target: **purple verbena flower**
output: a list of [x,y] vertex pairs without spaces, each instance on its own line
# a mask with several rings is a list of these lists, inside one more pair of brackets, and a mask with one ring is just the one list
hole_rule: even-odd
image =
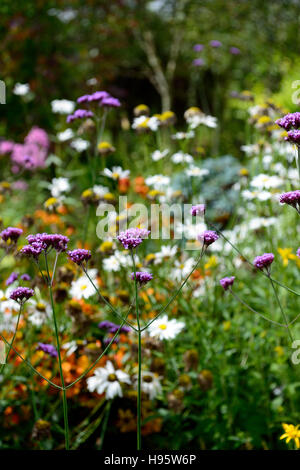
[[29,235],[27,238],[29,244],[36,248],[42,247],[44,252],[49,248],[53,248],[58,252],[62,252],[66,251],[69,240],[69,238],[65,236],[60,234],[55,234],[39,233],[35,235]]
[[22,274],[20,278],[22,279],[20,280],[27,281],[31,281],[31,277],[26,273],[25,273],[23,274]]
[[202,44],[195,44],[193,48],[195,50],[193,51],[200,52],[204,49],[204,45]]
[[282,204],[287,204],[293,207],[299,212],[300,212],[300,190],[295,190],[293,191],[287,192],[280,195],[279,198],[279,202]]
[[220,41],[216,40],[211,40],[210,42],[210,46],[214,48],[218,48],[222,46],[222,43]]
[[298,130],[290,130],[287,137],[285,137],[285,141],[286,140],[295,144],[300,145],[300,129]]
[[235,47],[231,47],[230,50],[229,50],[232,55],[239,55],[241,52],[239,48]]
[[193,65],[199,67],[203,66],[204,64],[204,60],[201,58],[197,58],[193,60]]
[[192,207],[190,212],[192,216],[200,215],[204,215],[205,213],[206,208],[205,204],[199,204]]
[[12,299],[18,302],[19,303],[23,303],[27,300],[34,295],[34,291],[32,289],[25,287],[18,287],[11,292],[10,297]]
[[38,345],[37,350],[40,350],[48,354],[52,357],[57,357],[58,355],[56,348],[52,345],[50,344],[40,343],[39,341]]
[[272,253],[264,253],[263,255],[259,256],[256,257],[253,262],[254,266],[259,269],[263,270],[265,268],[269,274],[270,270],[270,267],[274,260],[274,254]]
[[[120,325],[118,325],[112,322],[106,320],[99,323],[98,326],[101,329],[105,329],[109,331],[111,333],[116,333],[120,327]],[[124,332],[126,333],[130,331],[130,329],[128,326],[124,326],[124,324],[120,330],[120,332]]]
[[230,276],[232,277],[225,277],[223,278],[219,281],[221,286],[225,289],[223,290],[227,290],[233,285],[235,278],[235,276]]
[[198,239],[199,241],[203,241],[204,245],[208,246],[210,245],[219,239],[219,238],[218,234],[215,231],[207,230],[202,233],[203,234],[198,235]]
[[86,94],[81,96],[77,99],[77,103],[87,103],[89,101],[89,97],[92,95]]
[[18,278],[18,273],[14,272],[12,272],[5,282],[6,286],[9,286],[15,282]]
[[276,124],[281,127],[288,131],[292,128],[297,129],[300,127],[300,112],[296,112],[294,113],[290,113],[275,121]]
[[79,265],[82,265],[83,262],[87,262],[91,257],[91,252],[90,250],[82,249],[74,249],[76,250],[68,251],[67,254],[70,260]]
[[91,102],[98,101],[102,102],[102,100],[110,97],[109,93],[108,93],[105,91],[97,91],[95,92],[89,96],[88,101]]
[[91,111],[84,109],[78,109],[72,114],[67,116],[67,123],[70,123],[78,119],[83,119],[90,118],[94,116],[94,113]]
[[[144,271],[145,272],[136,272],[136,278],[137,282],[141,285],[145,285],[146,284],[153,279],[153,275],[149,273]],[[133,281],[135,278],[135,274],[133,271],[130,276]]]
[[145,238],[149,235],[150,231],[146,229],[136,228],[131,228],[123,232],[121,232],[117,238],[122,244],[125,249],[131,249],[135,248],[141,244],[144,238]]
[[0,233],[0,237],[1,237],[3,241],[8,242],[6,241],[16,242],[23,232],[23,230],[15,227],[8,227]]
[[120,101],[116,98],[109,96],[107,97],[102,99],[100,103],[101,106],[106,107],[120,107],[121,105]]
[[296,253],[299,258],[300,258],[300,248],[298,248]]

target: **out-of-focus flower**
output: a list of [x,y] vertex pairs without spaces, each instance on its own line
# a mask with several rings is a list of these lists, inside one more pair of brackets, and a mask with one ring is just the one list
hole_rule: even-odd
[[102,155],[106,155],[112,153],[116,150],[109,142],[103,141],[99,143],[98,143],[97,147],[98,153]]
[[201,58],[197,58],[193,60],[193,65],[196,67],[200,67],[204,66],[205,63],[203,59]]
[[236,47],[231,47],[229,50],[229,52],[233,55],[240,55],[241,53],[240,49]]
[[135,278],[135,273],[137,282],[141,285],[145,285],[146,284],[153,279],[153,275],[149,273],[144,271],[145,272],[138,272],[134,273],[133,271],[130,276],[133,281]]
[[159,318],[150,324],[147,330],[150,337],[156,337],[161,340],[166,339],[172,339],[176,337],[185,327],[185,323],[174,319],[169,320],[167,315],[164,315]]
[[[142,392],[146,393],[149,397],[150,401],[156,398],[156,396],[161,394],[162,392],[162,387],[159,378],[160,377],[156,374],[151,372],[142,371],[142,377],[141,386]],[[135,378],[134,387],[137,388],[137,376],[135,376]]]
[[271,176],[270,176],[266,174],[259,174],[252,179],[250,185],[256,188],[261,189],[265,189],[276,188],[280,186],[284,183],[283,179],[275,175]]
[[235,276],[230,276],[232,277],[227,277],[223,278],[219,281],[221,286],[222,286],[224,290],[228,290],[234,284]]
[[169,149],[166,149],[162,151],[158,150],[154,151],[151,155],[152,160],[154,161],[158,161],[165,157],[169,152]]
[[100,105],[103,107],[112,108],[120,107],[121,105],[120,101],[116,98],[109,96],[104,98],[100,101]]
[[177,152],[171,156],[171,161],[176,164],[183,163],[192,163],[194,159],[193,158],[190,154],[185,153],[181,151]]
[[65,129],[67,130],[58,133],[57,136],[57,137],[60,142],[64,142],[70,140],[74,137],[74,133],[72,129],[70,128]]
[[205,176],[209,174],[209,170],[204,168],[200,168],[196,166],[191,165],[190,167],[185,170],[185,174],[186,172],[187,176],[194,177],[201,177]]
[[16,243],[20,236],[22,235],[23,231],[22,229],[14,227],[8,227],[0,233],[0,237],[1,237],[3,241],[8,242]]
[[72,101],[65,99],[56,99],[51,102],[52,111],[53,113],[62,114],[72,114],[75,108],[75,103]]
[[203,113],[198,114],[194,113],[196,114],[191,114],[186,117],[186,120],[189,125],[190,128],[193,129],[197,128],[201,124],[211,128],[216,128],[217,126],[217,118],[209,115],[206,115]]
[[211,40],[209,44],[210,44],[210,46],[214,48],[218,48],[222,46],[222,43],[218,40]]
[[195,50],[193,51],[200,52],[204,49],[204,45],[202,44],[195,44],[193,48]]
[[114,180],[117,180],[121,178],[125,178],[129,177],[130,173],[130,170],[123,170],[122,167],[118,166],[115,166],[111,168],[113,169],[111,170],[107,168],[106,167],[103,171],[103,175],[104,175]]
[[57,357],[58,355],[56,348],[53,345],[49,344],[42,343],[38,343],[37,350],[38,350],[42,351],[46,353],[50,356],[53,357]]
[[66,192],[69,192],[71,188],[69,181],[69,179],[65,177],[61,177],[57,178],[53,178],[50,185],[49,186],[50,191],[53,197],[57,198],[59,197]]
[[67,252],[69,259],[73,261],[75,263],[81,266],[83,263],[87,263],[87,262],[91,257],[91,252],[90,250],[82,249],[75,249],[75,250]]
[[144,104],[139,104],[141,105],[136,106],[133,111],[135,116],[137,117],[142,116],[149,116],[150,112],[150,110],[148,106]]
[[134,129],[137,131],[144,132],[149,130],[153,131],[157,131],[160,125],[160,120],[156,117],[155,116],[149,117],[142,115],[143,116],[136,117],[133,122],[132,127]]
[[[78,279],[73,281],[70,288],[70,294],[72,298],[79,299],[86,299],[96,294],[95,288],[93,286],[86,276],[87,275],[83,275],[78,278]],[[92,279],[93,283],[97,285],[97,270],[95,269],[91,269],[87,271],[87,272],[90,278]]]
[[123,395],[122,388],[121,384],[126,384],[130,385],[131,381],[128,374],[121,370],[116,370],[111,362],[112,361],[107,361],[105,367],[97,368],[94,372],[94,376],[87,378],[87,387],[90,392],[96,392],[101,395],[105,392],[106,399],[112,399],[116,396],[122,397]]
[[78,152],[82,152],[86,150],[90,147],[90,142],[89,142],[86,140],[79,138],[75,139],[70,143],[70,146]]
[[77,109],[74,113],[67,116],[67,123],[70,123],[78,119],[85,119],[90,118],[94,116],[94,114],[92,111],[84,109]]
[[9,286],[15,282],[18,278],[18,273],[14,272],[13,271],[7,279],[5,283],[6,286]]
[[205,214],[206,207],[205,204],[199,204],[192,207],[190,212],[192,216],[203,215]]
[[30,92],[30,88],[29,84],[25,83],[25,84],[20,83],[16,83],[12,91],[15,95],[21,96],[25,96],[26,95]]

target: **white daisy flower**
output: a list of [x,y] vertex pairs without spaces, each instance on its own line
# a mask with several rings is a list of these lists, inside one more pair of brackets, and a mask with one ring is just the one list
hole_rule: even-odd
[[[78,299],[82,299],[82,298],[86,299],[90,297],[96,293],[95,289],[85,274],[84,276],[80,276],[77,280],[74,280],[71,284],[70,290],[70,294],[73,298]],[[95,269],[90,269],[92,270],[88,270],[88,274],[95,284],[97,285],[97,278],[96,280],[97,270]]]
[[193,131],[189,131],[187,132],[178,132],[172,135],[171,138],[174,140],[179,140],[190,139],[194,138],[195,134],[195,132]]
[[148,334],[152,337],[156,337],[161,340],[166,339],[172,339],[176,337],[185,327],[185,323],[178,321],[174,319],[169,320],[167,315],[163,315],[163,316],[154,321],[147,329]]
[[65,99],[56,99],[52,101],[51,102],[52,112],[54,113],[66,115],[73,113],[73,112],[75,108],[75,102]]
[[161,251],[156,253],[155,255],[155,259],[154,264],[159,264],[163,262],[166,258],[172,258],[176,255],[177,251],[177,247],[176,245],[172,247],[168,245],[164,245],[162,246],[161,247]]
[[112,170],[105,168],[103,171],[103,175],[104,175],[114,180],[122,179],[124,178],[128,178],[130,174],[130,170],[123,170],[122,167],[118,166],[114,166],[113,168],[112,166]]
[[58,178],[53,178],[50,185],[49,186],[50,191],[52,196],[56,198],[60,197],[63,193],[68,192],[69,192],[71,188],[70,186],[69,179],[65,177],[60,177]]
[[184,261],[176,260],[175,261],[174,266],[175,266],[172,271],[172,278],[175,280],[180,281],[188,276],[192,270],[195,264],[195,260],[193,258],[189,258]]
[[276,188],[282,185],[285,182],[279,177],[274,175],[272,176],[267,175],[262,173],[254,177],[251,182],[250,185],[258,189],[265,189]]
[[179,151],[171,156],[171,161],[176,164],[183,163],[192,163],[194,160],[192,156],[188,154],[181,151]]
[[[150,372],[142,371],[142,376],[141,387],[142,391],[148,395],[150,400],[152,400],[158,395],[162,393],[162,387],[159,378],[160,378],[157,374]],[[134,386],[136,390],[137,388],[137,384],[138,380],[137,376],[134,377],[135,381]]]
[[157,150],[152,153],[151,156],[152,160],[154,161],[158,161],[165,157],[169,152],[169,149],[166,149],[162,151]]
[[186,168],[185,173],[189,176],[200,177],[205,176],[209,174],[209,170],[207,169],[202,169],[196,166],[192,166],[192,164],[187,170]]
[[65,129],[67,130],[58,133],[57,136],[57,137],[60,142],[64,142],[72,139],[74,136],[75,135],[72,129],[70,128]]
[[90,144],[89,142],[83,139],[79,138],[75,139],[70,143],[70,146],[78,152],[82,152],[89,148]]
[[217,118],[209,115],[201,114],[195,114],[197,115],[190,116],[186,119],[191,129],[195,129],[196,128],[200,125],[202,124],[210,128],[216,128],[217,126]]
[[150,176],[146,178],[145,182],[147,186],[153,186],[155,190],[160,190],[169,185],[170,183],[170,179],[168,176],[160,175],[153,175],[155,176]]
[[115,369],[111,361],[107,361],[105,367],[98,368],[94,371],[94,375],[88,378],[87,381],[88,390],[91,392],[96,392],[101,395],[105,392],[106,399],[112,399],[116,396],[122,397],[123,395],[122,388],[121,384],[124,383],[129,385],[131,382],[129,375],[123,371]]
[[31,298],[27,303],[28,319],[30,323],[37,327],[41,327],[43,325],[51,318],[52,312],[50,304],[46,303],[42,300],[38,300],[38,301],[33,298]]

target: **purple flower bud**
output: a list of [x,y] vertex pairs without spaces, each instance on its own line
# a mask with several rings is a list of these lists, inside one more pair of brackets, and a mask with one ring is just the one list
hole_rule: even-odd
[[26,273],[25,273],[21,275],[21,279],[24,281],[30,281],[31,279],[31,277]]
[[300,208],[300,190],[294,190],[296,191],[292,191],[284,193],[279,196],[279,202],[282,204],[287,204],[293,207],[299,212]]
[[198,235],[198,239],[199,241],[203,241],[204,245],[208,246],[210,245],[219,239],[219,238],[218,234],[215,231],[207,230],[202,233],[203,234]]
[[284,139],[295,144],[300,145],[300,130],[292,130],[288,132],[288,136]]
[[202,58],[198,58],[193,60],[193,65],[197,67],[200,67],[204,65],[204,60]]
[[222,43],[220,41],[216,40],[211,40],[210,42],[210,46],[214,48],[218,48],[222,46]]
[[79,265],[82,265],[83,262],[87,262],[91,257],[91,251],[84,249],[75,249],[75,250],[67,252],[69,259],[73,261],[75,263]]
[[120,107],[121,105],[120,101],[116,98],[109,96],[107,97],[102,99],[100,103],[101,106],[106,107]]
[[192,216],[200,215],[204,215],[205,213],[206,208],[205,204],[199,204],[192,207],[190,212]]
[[94,116],[94,113],[91,111],[84,109],[78,109],[72,114],[67,116],[67,123],[70,123],[77,119],[83,119],[90,118]]
[[230,53],[233,55],[239,55],[241,52],[239,48],[235,47],[231,47],[230,49]]
[[14,289],[10,295],[10,298],[18,302],[19,303],[23,303],[27,300],[34,295],[34,291],[32,289],[25,287],[19,287],[15,289]]
[[263,255],[259,256],[256,257],[253,262],[254,266],[259,269],[263,270],[265,268],[269,274],[270,270],[270,267],[274,260],[274,254],[272,253],[264,253]]
[[227,290],[233,285],[235,278],[235,276],[230,276],[232,277],[227,277],[223,278],[219,281],[221,286],[225,289],[223,290]]
[[193,51],[200,52],[204,49],[204,45],[202,44],[197,44],[195,45],[194,45],[193,49],[195,50]]
[[98,101],[102,102],[102,100],[110,97],[109,93],[108,93],[105,91],[96,91],[91,95],[89,96],[88,101],[91,102]]
[[297,251],[297,255],[300,259],[300,248],[299,247]]
[[281,127],[288,131],[292,128],[297,129],[300,127],[300,112],[296,112],[294,113],[290,113],[279,119],[275,121],[276,124]]
[[[153,275],[147,272],[136,272],[136,278],[137,282],[141,285],[145,285],[146,284],[153,279]],[[135,278],[135,276],[134,272],[130,274],[132,280],[136,279]]]

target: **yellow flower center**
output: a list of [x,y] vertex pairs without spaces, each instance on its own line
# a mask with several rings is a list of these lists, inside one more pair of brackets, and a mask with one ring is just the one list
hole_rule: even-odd
[[166,324],[163,324],[159,325],[159,327],[161,330],[165,330],[167,327],[167,325]]

